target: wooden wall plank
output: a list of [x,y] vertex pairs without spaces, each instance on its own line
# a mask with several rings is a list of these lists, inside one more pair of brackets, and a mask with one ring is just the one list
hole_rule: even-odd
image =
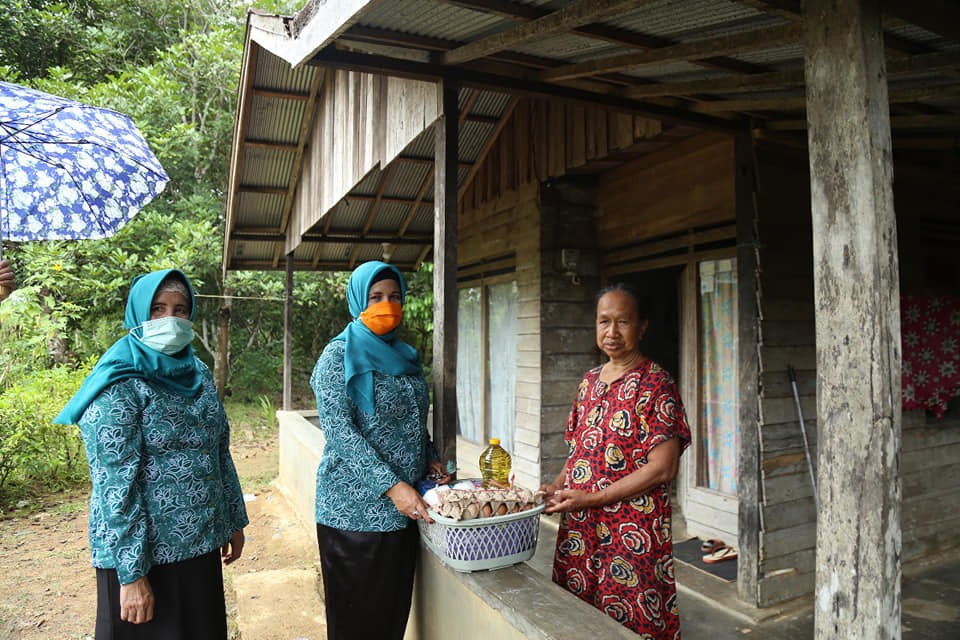
[[[672,152],[663,152],[663,162],[650,162],[661,154],[650,154],[646,159],[625,165],[604,175],[600,182],[598,202],[598,238],[605,249],[701,226],[707,226],[735,219],[735,205],[733,145],[731,139],[722,139],[704,148],[694,148],[686,155],[672,158]],[[617,137],[618,131],[612,131],[612,137]]]

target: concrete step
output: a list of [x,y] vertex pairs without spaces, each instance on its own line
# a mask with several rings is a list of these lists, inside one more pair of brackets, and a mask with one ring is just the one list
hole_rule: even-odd
[[237,599],[237,621],[242,640],[322,640],[326,638],[326,630],[323,603],[318,590],[318,576],[316,571],[308,569],[277,569],[273,570],[244,574],[235,577],[233,583]]
[[318,555],[314,533],[297,517],[288,500],[275,482],[246,496],[246,506],[250,523],[245,530],[246,540],[242,557],[224,570],[235,597],[236,606],[235,621],[241,640],[325,640],[327,636]]

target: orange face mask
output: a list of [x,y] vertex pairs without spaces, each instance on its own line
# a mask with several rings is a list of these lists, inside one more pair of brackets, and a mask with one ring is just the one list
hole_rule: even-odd
[[360,321],[376,335],[384,335],[392,331],[400,324],[402,317],[402,307],[400,303],[387,301],[383,301],[369,306],[359,316]]

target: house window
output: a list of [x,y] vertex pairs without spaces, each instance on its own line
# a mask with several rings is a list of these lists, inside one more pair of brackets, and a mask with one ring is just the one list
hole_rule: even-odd
[[477,443],[484,443],[490,437],[500,438],[502,446],[512,452],[515,419],[517,334],[517,283],[512,281],[462,288],[459,292],[457,370],[458,434],[465,439]]

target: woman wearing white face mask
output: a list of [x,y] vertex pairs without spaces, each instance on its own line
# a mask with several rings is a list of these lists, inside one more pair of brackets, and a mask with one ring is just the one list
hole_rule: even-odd
[[244,543],[243,529],[248,523],[240,485],[229,450],[229,426],[208,367],[197,358],[192,350],[194,299],[187,276],[177,270],[163,270],[136,277],[128,297],[124,326],[130,331],[106,352],[55,422],[80,425],[91,473],[90,534],[92,561],[97,573],[98,606],[96,640],[132,638],[147,639],[227,638],[227,628],[221,565],[239,559]]

